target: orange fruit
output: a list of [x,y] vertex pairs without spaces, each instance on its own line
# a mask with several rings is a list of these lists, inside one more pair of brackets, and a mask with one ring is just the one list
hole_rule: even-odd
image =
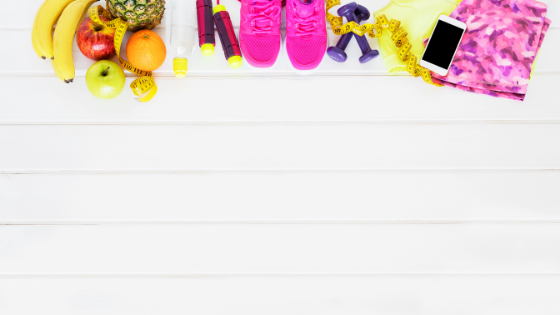
[[166,56],[166,48],[164,42],[158,34],[149,30],[142,30],[135,33],[129,38],[126,49],[126,52],[128,60],[133,66],[141,70],[150,71],[156,70],[158,68],[164,63]]

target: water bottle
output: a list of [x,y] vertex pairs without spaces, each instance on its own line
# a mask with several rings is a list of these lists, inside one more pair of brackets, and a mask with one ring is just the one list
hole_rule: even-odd
[[173,59],[173,69],[176,77],[185,77],[188,69],[188,61],[187,57],[192,53],[195,41],[196,25],[196,6],[192,1],[186,0],[171,0],[171,6],[167,8],[170,12],[167,23],[168,31],[168,49],[170,48]]

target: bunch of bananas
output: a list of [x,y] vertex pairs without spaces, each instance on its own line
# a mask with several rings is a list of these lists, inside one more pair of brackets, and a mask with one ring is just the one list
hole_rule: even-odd
[[[50,59],[56,74],[61,80],[67,83],[73,82],[75,71],[72,52],[72,48],[74,36],[89,7],[98,0],[45,0],[36,15],[32,31],[32,40],[34,49],[37,55],[43,59]],[[57,25],[53,35],[53,28],[56,22]]]

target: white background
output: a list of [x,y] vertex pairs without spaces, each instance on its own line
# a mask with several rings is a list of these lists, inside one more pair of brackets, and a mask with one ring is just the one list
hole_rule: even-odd
[[[30,29],[41,0],[3,1],[0,15],[0,256],[0,314],[256,314],[430,314],[560,314],[560,274],[560,57],[559,0],[547,0],[553,25],[545,38],[525,103],[426,85],[420,78],[387,75],[380,57],[363,66],[357,62],[360,53],[354,41],[348,49],[349,61],[340,65],[327,58],[312,77],[294,75],[283,55],[273,71],[254,72],[245,66],[230,70],[217,45],[214,57],[191,56],[189,78],[174,79],[170,57],[155,74],[159,90],[153,102],[138,104],[127,87],[117,99],[101,101],[88,94],[83,75],[92,63],[74,47],[77,75],[73,84],[65,85],[55,77],[49,62],[38,59],[32,51]],[[223,0],[237,26],[239,21],[237,0]],[[384,6],[387,0],[364,0],[360,3],[374,11]],[[155,29],[163,38],[166,24]]]

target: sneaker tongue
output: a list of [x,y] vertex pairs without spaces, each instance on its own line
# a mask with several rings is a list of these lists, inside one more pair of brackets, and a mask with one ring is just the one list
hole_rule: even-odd
[[314,6],[312,5],[312,1],[308,0],[298,0],[302,3],[301,4],[297,6],[296,12],[298,16],[302,18],[306,18],[312,16],[314,12]]

